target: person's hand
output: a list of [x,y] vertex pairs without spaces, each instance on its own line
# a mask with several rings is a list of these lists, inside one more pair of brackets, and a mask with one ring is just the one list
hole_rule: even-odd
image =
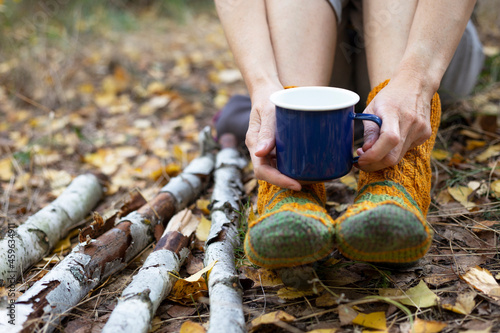
[[374,114],[380,117],[383,123],[381,128],[371,122],[365,122],[364,145],[357,150],[359,157],[358,167],[366,172],[375,171],[398,164],[409,149],[413,148],[423,143],[431,136],[430,115],[430,102],[432,98],[433,92],[419,84],[415,78],[401,75],[391,80],[373,99],[364,112]]
[[301,186],[297,181],[286,176],[281,173],[276,169],[275,150],[275,132],[276,126],[275,107],[269,99],[270,95],[276,91],[284,89],[279,85],[273,85],[260,87],[252,93],[252,108],[249,123],[249,128],[246,135],[246,145],[249,150],[256,178],[284,188],[288,188],[294,190],[300,190]]

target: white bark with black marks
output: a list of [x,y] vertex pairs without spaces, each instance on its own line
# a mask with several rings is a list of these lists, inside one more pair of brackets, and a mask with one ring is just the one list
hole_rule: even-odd
[[213,206],[211,216],[212,223],[210,232],[206,243],[205,264],[217,261],[210,274],[208,282],[210,302],[210,323],[208,331],[213,333],[230,332],[246,332],[242,301],[242,291],[235,265],[234,249],[239,246],[238,229],[239,216],[237,211],[240,209],[238,201],[244,192],[241,180],[241,171],[247,163],[235,148],[224,148],[217,154],[216,163],[216,169],[214,173],[214,190],[212,196]]
[[97,177],[91,174],[85,174],[75,178],[64,192],[55,200],[32,216],[28,218],[26,222],[14,229],[10,229],[4,239],[0,240],[0,285],[14,283],[25,270],[39,261],[52,250],[57,242],[68,233],[68,231],[89,214],[90,211],[102,197],[103,189]]
[[[108,277],[122,269],[148,245],[153,241],[154,227],[160,225],[165,225],[176,212],[189,202],[196,198],[204,187],[210,175],[201,173],[213,169],[213,159],[202,157],[191,162],[194,166],[201,161],[205,163],[211,163],[212,167],[196,168],[190,170],[196,170],[196,174],[188,174],[184,172],[178,176],[183,182],[172,181],[163,188],[158,195],[136,211],[131,213],[117,221],[114,227],[95,239],[78,244],[69,255],[29,289],[14,303],[16,314],[15,325],[9,325],[8,320],[8,308],[2,307],[0,311],[0,325],[3,333],[10,332],[31,332],[40,328],[45,332],[52,332],[61,321],[65,313],[78,304],[81,299]],[[175,198],[174,194],[178,194],[182,199]],[[194,181],[194,177],[198,177],[200,181]]]

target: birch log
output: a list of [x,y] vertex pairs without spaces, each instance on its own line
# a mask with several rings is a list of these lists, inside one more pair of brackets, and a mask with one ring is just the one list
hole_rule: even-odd
[[[192,213],[186,209],[172,218],[162,237],[137,274],[123,292],[109,319],[103,329],[102,333],[128,332],[133,333],[148,332],[151,326],[151,321],[158,307],[165,296],[169,294],[176,279],[170,272],[178,272],[189,252],[190,237],[196,229],[197,224],[190,223],[197,220],[191,219]],[[179,224],[174,222],[178,215]]]
[[68,187],[58,198],[29,218],[20,226],[9,230],[5,238],[0,241],[0,286],[7,284],[14,284],[21,274],[32,265],[41,260],[70,229],[88,215],[90,211],[102,197],[103,190],[97,177],[91,174],[85,174],[75,178]]
[[214,165],[213,156],[209,153],[192,161],[180,175],[174,178],[149,202],[136,211],[131,213],[117,221],[115,227],[95,239],[78,244],[69,255],[29,289],[13,304],[15,314],[13,323],[8,322],[10,308],[0,309],[0,328],[2,332],[31,332],[40,328],[45,332],[51,332],[56,328],[62,318],[62,314],[77,305],[79,301],[106,278],[120,270],[153,240],[155,226],[165,224],[174,214],[196,198],[208,179]]
[[239,208],[238,201],[243,192],[243,186],[241,180],[241,170],[247,163],[230,142],[218,153],[216,159],[216,169],[214,173],[214,188],[212,196],[213,207],[211,214],[212,223],[210,232],[206,242],[205,265],[212,262],[217,261],[210,274],[208,282],[210,303],[210,320],[208,332],[216,333],[227,332],[233,333],[238,332],[246,332],[245,321],[242,304],[242,291],[235,265],[234,248],[239,246],[238,229],[238,212]]

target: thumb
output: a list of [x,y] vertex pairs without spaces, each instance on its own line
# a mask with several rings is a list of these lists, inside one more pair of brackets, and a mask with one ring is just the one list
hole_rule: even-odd
[[276,121],[275,117],[274,112],[272,112],[262,116],[260,129],[258,135],[257,147],[255,153],[256,156],[263,157],[269,154],[273,149],[275,145],[275,127]]
[[[363,121],[364,129],[364,142],[362,147],[363,151],[366,151],[372,147],[377,140],[380,134],[380,129],[378,125],[371,121]],[[372,114],[373,114],[372,109],[370,104],[364,111],[363,113]]]

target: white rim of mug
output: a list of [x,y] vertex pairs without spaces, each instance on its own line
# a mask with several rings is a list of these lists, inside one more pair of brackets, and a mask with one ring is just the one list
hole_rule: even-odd
[[[360,98],[358,94],[352,91],[346,89],[333,87],[319,86],[305,86],[303,87],[296,87],[275,92],[270,97],[271,102],[277,106],[288,109],[302,111],[323,111],[336,110],[345,108],[356,105],[359,102]],[[310,106],[296,105],[287,103],[283,103],[277,100],[281,95],[290,94],[295,89],[306,90],[324,90],[335,91],[349,96],[352,100],[348,102],[342,103],[330,104],[318,106]]]

